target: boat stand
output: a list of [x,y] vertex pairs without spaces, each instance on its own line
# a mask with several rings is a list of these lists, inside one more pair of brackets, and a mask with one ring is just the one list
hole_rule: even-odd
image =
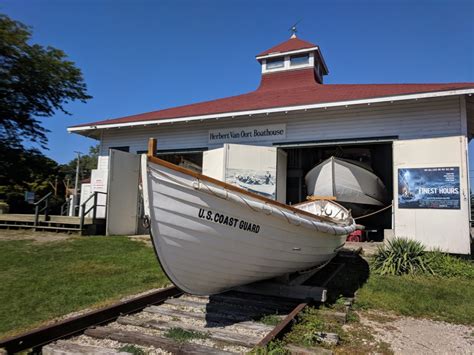
[[305,300],[310,299],[319,302],[325,302],[327,298],[327,289],[324,287],[303,285],[303,283],[313,276],[313,275],[321,269],[316,267],[316,269],[308,271],[304,273],[286,274],[278,277],[271,280],[258,282],[247,285],[241,286],[235,289],[237,291],[261,295],[272,296]]
[[[358,247],[357,249],[353,250],[345,248],[339,250],[338,254],[339,260],[337,261],[333,260],[326,265],[302,272],[290,274],[286,274],[273,279],[254,283],[238,287],[234,290],[241,292],[262,295],[306,300],[310,299],[316,302],[325,302],[327,299],[327,286],[346,265],[349,259],[359,257],[362,251],[362,247]],[[318,286],[302,285],[318,272],[324,270],[327,265],[336,266],[332,272],[328,274]]]

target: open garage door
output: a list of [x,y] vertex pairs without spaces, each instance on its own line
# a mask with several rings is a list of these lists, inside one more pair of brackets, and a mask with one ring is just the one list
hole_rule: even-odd
[[[309,194],[305,179],[306,174],[316,166],[326,161],[332,157],[350,162],[370,171],[382,181],[386,188],[387,198],[386,205],[390,205],[393,194],[393,165],[392,150],[393,138],[385,139],[358,141],[341,141],[317,143],[299,143],[279,145],[288,155],[287,186],[287,204],[294,204],[304,201]],[[377,214],[357,221],[366,227],[367,235],[370,240],[382,240],[386,229],[392,229],[392,209],[389,208]],[[346,207],[352,209],[355,215],[355,205],[347,205]],[[385,206],[376,206],[375,211]],[[344,205],[342,201],[335,200]]]
[[396,236],[414,239],[419,241],[429,248],[439,248],[444,251],[455,253],[470,254],[470,217],[467,148],[467,138],[462,136],[449,137],[400,141],[395,142],[393,147],[394,161],[394,176],[396,188],[394,206],[395,217],[394,232]]
[[117,150],[111,149],[109,156],[109,167],[108,182],[107,205],[106,235],[132,235],[137,233],[138,217],[139,190],[138,188],[139,178],[139,169],[140,155],[132,154]]

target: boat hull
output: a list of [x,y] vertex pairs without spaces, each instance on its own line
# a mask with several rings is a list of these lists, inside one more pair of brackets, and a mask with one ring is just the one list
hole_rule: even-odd
[[[326,226],[328,233],[309,228],[307,220],[290,216],[294,212],[288,212],[288,217],[267,213],[273,208],[246,195],[240,195],[208,182],[204,184],[193,176],[150,161],[144,156],[142,161],[144,198],[145,214],[149,217],[152,240],[159,260],[165,272],[173,283],[183,291],[198,295],[208,295],[218,293],[238,286],[321,265],[330,260],[344,244],[346,237],[355,227],[351,224],[345,225],[343,229],[334,225]],[[238,199],[246,200],[239,205]],[[258,211],[259,203],[264,207]]]
[[354,216],[357,216],[374,208],[385,205],[387,198],[387,191],[383,183],[375,174],[368,170],[349,161],[331,157],[308,172],[305,179],[309,195],[326,196],[334,196],[338,202],[347,208],[351,208]]

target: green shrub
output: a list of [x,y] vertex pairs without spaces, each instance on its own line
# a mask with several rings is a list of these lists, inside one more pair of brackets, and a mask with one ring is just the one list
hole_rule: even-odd
[[426,254],[428,258],[430,267],[435,275],[439,276],[450,277],[457,277],[469,279],[474,279],[474,265],[471,261],[462,259],[461,258],[450,255],[439,250],[435,250]]
[[472,262],[445,253],[438,249],[427,251],[423,244],[417,241],[401,238],[396,238],[385,245],[379,248],[375,256],[372,264],[372,268],[377,274],[384,275],[424,274],[446,277],[457,277],[470,279],[474,279],[474,266]]
[[420,242],[403,238],[395,238],[387,243],[386,245],[379,247],[377,253],[375,254],[372,266],[374,271],[382,275],[397,275],[410,274],[429,273],[433,274],[433,271],[430,266],[429,259],[424,246]]

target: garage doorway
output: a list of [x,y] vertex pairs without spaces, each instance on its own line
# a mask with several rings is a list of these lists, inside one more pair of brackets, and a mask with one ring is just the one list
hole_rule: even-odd
[[[305,176],[312,168],[330,158],[334,157],[351,161],[370,170],[381,179],[387,190],[387,195],[391,198],[393,195],[393,171],[392,140],[382,140],[361,142],[353,141],[349,142],[292,144],[279,145],[288,155],[287,180],[287,204],[293,204],[305,201],[308,194],[305,182]],[[392,229],[392,211],[389,207],[388,209],[375,215],[357,220],[357,222],[364,225],[369,232],[367,234],[371,240],[383,240],[384,229]]]
[[196,149],[188,149],[168,151],[157,151],[156,156],[162,159],[177,165],[191,170],[200,173],[202,172],[203,156],[203,152],[208,148],[198,148]]

